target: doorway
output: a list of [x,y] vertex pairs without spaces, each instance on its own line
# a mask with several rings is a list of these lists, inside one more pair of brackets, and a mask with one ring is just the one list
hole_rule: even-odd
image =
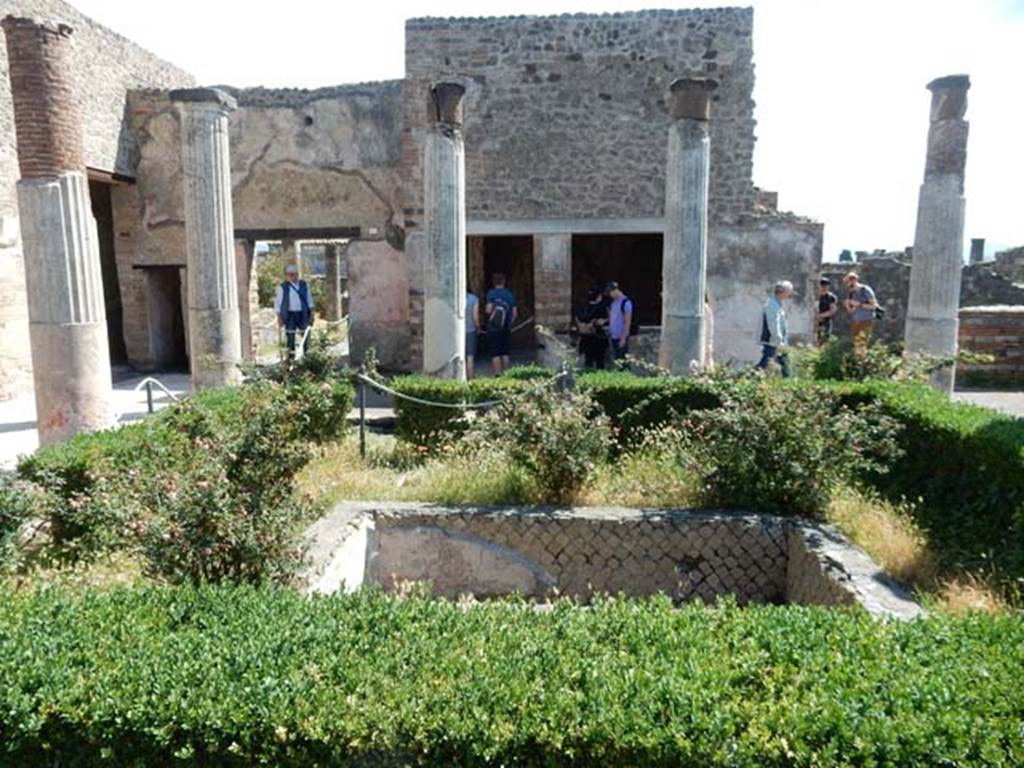
[[111,184],[93,179],[88,182],[91,207],[96,224],[104,299],[110,361],[111,365],[124,365],[128,363],[128,359],[123,330],[123,313],[115,252],[113,209],[111,195]]
[[662,234],[615,234],[611,235],[574,235],[572,239],[572,307],[579,307],[586,303],[588,290],[592,287],[605,285],[612,280],[618,282],[622,290],[634,303],[639,314],[639,324],[646,326],[661,326],[663,239]]
[[511,337],[511,348],[520,350],[536,348],[535,334],[532,322],[524,322],[534,317],[535,308],[533,236],[501,236],[469,237],[467,245],[467,282],[469,290],[479,295],[482,307],[487,290],[493,288],[493,275],[500,272],[506,276],[506,285],[516,298],[518,310],[516,325]]
[[183,307],[181,277],[183,270],[177,266],[145,267],[150,355],[152,366],[159,371],[187,372],[189,368]]

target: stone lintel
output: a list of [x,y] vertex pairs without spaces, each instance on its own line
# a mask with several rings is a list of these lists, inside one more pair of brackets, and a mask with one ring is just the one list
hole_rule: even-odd
[[931,122],[936,122],[944,120],[961,120],[965,116],[967,104],[967,92],[970,87],[970,79],[968,75],[949,75],[932,80],[927,86],[932,95],[930,118]]
[[168,95],[170,101],[181,104],[210,105],[215,105],[229,112],[237,109],[237,103],[234,97],[222,90],[215,88],[188,88],[171,90]]
[[465,92],[465,87],[459,83],[446,81],[439,83],[432,87],[430,95],[431,115],[432,121],[443,124],[458,127],[462,125],[463,119],[462,102]]
[[673,119],[685,119],[702,121],[707,122],[709,118],[711,93],[719,86],[716,80],[705,78],[678,78],[669,85],[670,99],[670,113]]

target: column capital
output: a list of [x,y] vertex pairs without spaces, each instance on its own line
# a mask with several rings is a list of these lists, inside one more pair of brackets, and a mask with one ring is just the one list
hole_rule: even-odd
[[671,117],[676,120],[683,119],[695,120],[707,122],[709,119],[711,93],[719,86],[716,80],[705,78],[677,78],[669,86],[669,109]]
[[0,26],[7,32],[18,30],[31,30],[53,34],[53,35],[66,38],[72,35],[73,29],[70,25],[56,20],[19,16],[10,13],[0,21]]
[[173,102],[184,106],[195,107],[218,108],[226,113],[232,112],[237,109],[237,103],[235,98],[223,90],[215,88],[189,88],[172,90],[168,94],[169,99]]
[[430,117],[433,122],[460,128],[463,121],[462,101],[466,90],[464,86],[458,83],[449,81],[444,81],[438,83],[431,88],[430,95]]
[[967,92],[970,87],[970,79],[968,75],[960,74],[944,76],[933,80],[925,87],[932,93],[930,117],[931,122],[954,119],[961,120],[965,116],[967,104]]

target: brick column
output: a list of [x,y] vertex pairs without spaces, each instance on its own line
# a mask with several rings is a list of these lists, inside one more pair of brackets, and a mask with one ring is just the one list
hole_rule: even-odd
[[190,360],[193,384],[196,389],[234,384],[240,382],[241,340],[228,141],[228,115],[235,107],[235,99],[217,89],[184,89],[170,92],[170,99],[179,105],[182,121],[182,158],[186,231]]
[[425,229],[423,364],[426,373],[462,380],[466,379],[465,354],[466,239],[465,234],[465,184],[464,145],[462,133],[462,98],[466,89],[455,83],[440,83],[431,90],[430,101],[433,124],[426,137],[424,177]]
[[[905,335],[906,352],[945,356],[955,354],[957,347],[957,327],[963,255],[965,200],[963,195],[968,131],[968,123],[964,120],[970,83],[967,75],[954,75],[933,80],[928,86],[932,96],[924,183],[920,187]],[[932,373],[931,384],[940,391],[951,392],[954,384],[954,368],[948,367]]]
[[69,26],[44,24],[31,19],[8,16],[2,21],[8,52],[20,175],[18,183],[19,216],[24,248],[28,311],[39,438],[42,445],[63,441],[80,432],[104,428],[112,425],[111,375],[98,240],[89,202],[81,125],[72,87],[70,59],[72,30]]
[[717,83],[704,79],[678,79],[670,85],[670,109],[673,120],[669,129],[666,175],[662,329],[658,364],[677,374],[687,374],[693,361],[702,367],[709,361],[705,361],[707,328],[705,312],[710,144],[708,127],[710,95]]
[[571,251],[572,237],[571,233],[533,235],[534,280],[535,292],[535,324],[543,326],[553,332],[567,331],[571,318]]

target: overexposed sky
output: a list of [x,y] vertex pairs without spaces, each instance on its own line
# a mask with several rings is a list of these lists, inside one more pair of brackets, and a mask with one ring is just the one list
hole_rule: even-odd
[[[754,5],[757,142],[754,175],[756,185],[780,192],[780,207],[825,222],[825,259],[834,260],[840,250],[899,249],[913,242],[918,188],[923,174],[929,98],[925,83],[938,76],[967,72],[972,80],[967,117],[971,124],[966,188],[967,206],[966,238],[986,237],[988,252],[1024,242],[1024,0],[756,0],[729,5]],[[421,16],[468,16],[589,12],[720,5],[706,2],[669,3],[645,0],[433,0],[429,4],[400,0],[369,2],[325,0],[176,0],[172,4],[150,0],[70,0],[84,13],[197,76],[205,84],[306,88],[352,82],[403,77],[404,19]]]

